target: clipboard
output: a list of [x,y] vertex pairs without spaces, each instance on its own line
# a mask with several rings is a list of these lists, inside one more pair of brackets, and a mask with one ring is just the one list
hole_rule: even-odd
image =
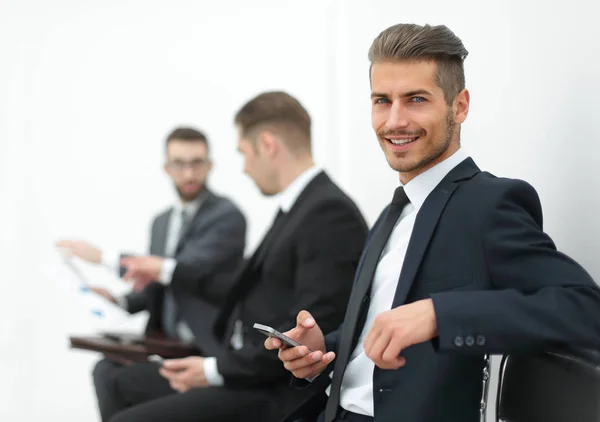
[[94,336],[69,336],[70,348],[90,351],[104,354],[108,358],[126,364],[149,361],[149,356],[156,355],[167,359],[172,358],[181,358],[191,356],[202,356],[201,351],[193,344],[181,342],[156,336],[145,336],[128,333],[118,333],[107,332]]

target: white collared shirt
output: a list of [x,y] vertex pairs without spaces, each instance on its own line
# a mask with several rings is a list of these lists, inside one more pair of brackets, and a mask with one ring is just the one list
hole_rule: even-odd
[[277,201],[281,210],[285,213],[289,212],[300,195],[311,181],[323,170],[317,166],[313,166],[302,173],[280,193],[277,196]]
[[[281,210],[285,213],[289,212],[299,197],[309,184],[318,174],[322,172],[321,168],[317,166],[312,166],[301,174],[280,193],[277,196],[277,201]],[[218,370],[216,357],[206,357],[203,363],[204,374],[210,386],[223,386],[224,380]],[[238,350],[243,347],[242,325],[241,321],[236,321],[233,335],[230,342],[234,349]]]
[[363,346],[363,342],[377,315],[391,309],[400,275],[417,214],[428,196],[449,172],[468,157],[463,150],[459,149],[454,154],[438,164],[417,176],[405,185],[404,188],[410,202],[403,210],[383,250],[373,278],[372,297],[364,326],[356,347],[351,356],[342,380],[340,396],[340,406],[351,412],[370,416],[374,416],[373,389],[373,381],[374,363],[366,356]]

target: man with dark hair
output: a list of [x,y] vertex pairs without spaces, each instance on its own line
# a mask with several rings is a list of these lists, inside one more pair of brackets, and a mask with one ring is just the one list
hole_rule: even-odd
[[299,379],[316,377],[308,390],[328,387],[329,399],[320,421],[437,422],[479,422],[484,354],[525,353],[566,346],[600,347],[600,289],[585,270],[558,250],[542,227],[542,210],[536,190],[524,181],[497,177],[481,171],[460,147],[460,127],[469,112],[470,96],[465,87],[463,61],[468,54],[460,39],[445,26],[398,25],[387,28],[374,41],[369,52],[373,128],[389,165],[399,173],[400,186],[371,231],[362,256],[344,321],[339,329],[328,334],[310,308],[298,313],[296,327],[285,333],[304,346],[283,349],[279,339],[266,339],[265,347],[278,350],[285,367]]
[[[172,271],[178,263],[198,265],[198,281],[202,277],[216,277],[225,295],[236,266],[241,264],[245,246],[246,224],[244,216],[232,202],[211,192],[205,184],[211,167],[207,137],[194,128],[181,127],[174,130],[167,136],[165,170],[173,182],[178,193],[179,201],[155,218],[152,227],[150,246],[151,261],[156,262],[160,261],[159,270],[152,279],[143,285],[136,285],[135,291],[123,297],[115,297],[105,289],[93,288],[95,292],[133,313],[146,310],[150,313],[146,333],[164,332],[168,337],[186,342],[193,342],[200,350],[208,352],[217,350],[219,343],[213,333],[213,326],[219,310],[218,304],[194,296],[195,282],[172,284]],[[119,410],[128,405],[127,399],[121,394],[119,385],[125,380],[134,379],[149,371],[157,372],[156,364],[137,364],[126,366],[109,359],[104,359],[95,366],[93,376],[102,420],[106,421]],[[101,250],[84,241],[64,240],[58,242],[58,246],[69,250],[71,254],[92,263],[103,264],[129,278],[121,264],[132,258],[123,258],[119,253]],[[144,384],[137,388],[152,390],[152,384]]]
[[[355,205],[313,161],[311,153],[310,117],[298,100],[283,92],[268,92],[255,97],[240,109],[235,118],[238,131],[238,150],[244,155],[246,172],[265,195],[276,195],[280,207],[274,222],[260,245],[245,265],[225,303],[215,328],[217,335],[223,339],[223,347],[215,353],[201,357],[167,360],[160,370],[166,397],[156,399],[157,395],[139,395],[136,385],[145,381],[137,378],[120,390],[130,396],[132,404],[139,404],[116,415],[112,422],[155,421],[276,421],[278,413],[295,404],[298,392],[289,387],[289,375],[274,355],[263,348],[264,335],[252,328],[254,323],[266,324],[277,329],[294,323],[296,314],[304,308],[311,309],[325,331],[335,329],[342,320],[351,287],[351,282],[367,232],[366,223]],[[173,275],[173,284],[195,282],[200,270],[197,266],[178,263]],[[212,301],[220,300],[224,296],[222,286],[205,278],[199,285],[198,295]],[[145,266],[142,258],[131,274],[137,280],[151,279],[156,276],[156,268]]]

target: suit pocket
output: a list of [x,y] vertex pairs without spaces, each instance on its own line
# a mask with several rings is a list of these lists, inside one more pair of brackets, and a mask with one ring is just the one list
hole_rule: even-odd
[[445,275],[433,277],[425,277],[418,280],[419,289],[424,289],[430,292],[439,292],[464,288],[466,289],[473,284],[473,279],[472,274],[463,274],[459,275]]

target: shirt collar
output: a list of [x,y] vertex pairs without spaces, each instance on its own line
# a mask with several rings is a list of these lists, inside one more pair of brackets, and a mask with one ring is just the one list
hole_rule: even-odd
[[205,200],[207,196],[207,189],[203,189],[199,194],[194,200],[187,203],[183,204],[180,200],[175,203],[173,208],[176,212],[180,213],[184,211],[187,217],[191,217],[195,216],[200,207]]
[[301,174],[277,196],[277,201],[282,211],[286,213],[290,211],[297,199],[307,186],[322,170],[319,166],[313,166],[306,170]]
[[468,156],[462,148],[459,148],[454,154],[424,172],[420,174],[410,181],[404,186],[406,194],[414,207],[418,211],[429,195],[451,170],[455,168],[458,164],[465,160]]

